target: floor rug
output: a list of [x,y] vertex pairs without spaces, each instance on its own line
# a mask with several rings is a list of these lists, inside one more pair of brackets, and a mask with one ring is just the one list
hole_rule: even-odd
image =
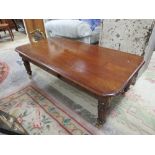
[[8,74],[9,69],[8,65],[4,62],[0,61],[0,83],[2,83],[6,78]]
[[83,120],[80,121],[75,118],[76,114],[71,115],[71,113],[62,105],[52,98],[50,98],[40,90],[37,88],[33,86],[27,86],[27,87],[23,89],[18,91],[13,94],[2,99],[0,99],[0,110],[4,111],[12,116],[17,119],[17,120],[26,131],[29,134],[34,134],[32,135],[39,134],[79,134],[81,135],[96,134],[91,125],[89,129],[87,123]]

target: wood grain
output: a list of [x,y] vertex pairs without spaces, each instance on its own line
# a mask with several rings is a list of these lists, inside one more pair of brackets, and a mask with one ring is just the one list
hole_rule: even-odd
[[21,46],[16,48],[16,51],[21,55],[26,58],[30,61],[50,72],[72,83],[73,83],[98,96],[112,96],[116,95],[120,93],[124,90],[128,83],[134,76],[142,66],[144,62],[143,58],[139,56],[115,50],[87,44],[62,38],[54,38],[50,40],[42,40],[37,43],[33,43]]
[[98,110],[97,127],[101,127],[106,120],[106,118],[110,105],[110,101],[113,96],[125,93],[129,89],[130,85],[134,82],[139,70],[144,63],[143,57],[111,49],[100,47],[95,45],[91,45],[67,39],[56,37],[50,40],[42,40],[38,42],[25,45],[16,48],[16,50],[22,58],[26,69],[28,74],[31,75],[31,70],[29,62],[30,62],[40,67],[46,71],[54,75],[72,85],[92,95],[98,99]]

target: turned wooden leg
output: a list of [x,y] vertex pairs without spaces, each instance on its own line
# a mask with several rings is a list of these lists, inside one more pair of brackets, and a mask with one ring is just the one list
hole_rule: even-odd
[[22,59],[24,63],[24,65],[29,76],[31,79],[32,74],[31,67],[29,61],[26,60],[22,58]]
[[132,80],[131,85],[135,85],[137,79],[138,73],[136,73]]
[[12,33],[12,37],[14,40],[14,35],[12,29],[10,29],[11,35]]
[[102,127],[106,120],[106,117],[109,111],[111,97],[105,97],[103,98],[98,100],[98,116],[96,126],[99,127],[97,128]]
[[13,38],[13,33],[12,33],[10,28],[8,28],[8,31],[12,41],[13,41],[14,37]]
[[129,90],[130,86],[131,85],[135,85],[138,74],[137,72],[134,77],[129,81],[127,85],[124,89],[122,93],[123,95]]

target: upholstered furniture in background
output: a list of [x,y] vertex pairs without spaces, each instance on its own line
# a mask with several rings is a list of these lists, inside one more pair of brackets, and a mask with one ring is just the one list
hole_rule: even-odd
[[[143,56],[145,61],[145,65],[142,68],[139,74],[140,76],[142,72],[144,72],[148,65],[153,52],[154,49],[155,51],[155,20],[153,19],[104,19],[106,20],[102,20],[102,24],[98,26],[92,31],[89,24],[83,21],[77,20],[47,20],[45,21],[45,25],[47,32],[48,37],[57,36],[65,37],[82,41],[86,43],[94,43],[98,41],[99,40],[99,45],[104,47],[111,48],[138,55]],[[100,34],[100,38],[99,39],[99,34]]]
[[91,19],[89,20],[80,20],[76,19],[78,20],[45,20],[45,27],[47,32],[47,36],[50,37],[58,36],[60,37],[64,37],[81,41],[87,43],[91,44],[100,42],[99,41],[99,36],[101,28],[101,22],[99,22],[99,20],[100,19],[96,20],[98,22],[97,25],[94,21],[94,26],[92,21],[91,23]]
[[154,49],[155,51],[155,20],[151,19],[139,19],[141,20],[133,19],[105,19],[102,24],[102,28],[100,36],[100,40],[99,45],[104,47],[111,48],[115,49],[134,54],[138,55],[143,56],[145,61],[145,65],[143,66],[139,75],[146,69],[148,65],[153,52]]

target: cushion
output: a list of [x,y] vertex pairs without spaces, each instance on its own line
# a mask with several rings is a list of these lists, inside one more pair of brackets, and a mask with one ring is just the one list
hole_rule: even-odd
[[145,49],[147,45],[154,26],[154,24],[155,24],[153,19],[143,19],[139,20],[135,19],[111,19],[104,19],[102,27],[103,25],[102,31],[100,37],[100,45],[104,47],[111,48],[134,54],[141,55],[141,56],[145,54]]
[[61,36],[71,38],[79,38],[89,36],[91,33],[92,32],[90,27],[89,24],[86,23],[78,20],[50,20],[45,23],[45,28],[46,26],[47,33],[49,33],[53,36]]
[[84,22],[88,23],[92,31],[94,31],[96,27],[98,27],[101,23],[101,19],[78,19]]

